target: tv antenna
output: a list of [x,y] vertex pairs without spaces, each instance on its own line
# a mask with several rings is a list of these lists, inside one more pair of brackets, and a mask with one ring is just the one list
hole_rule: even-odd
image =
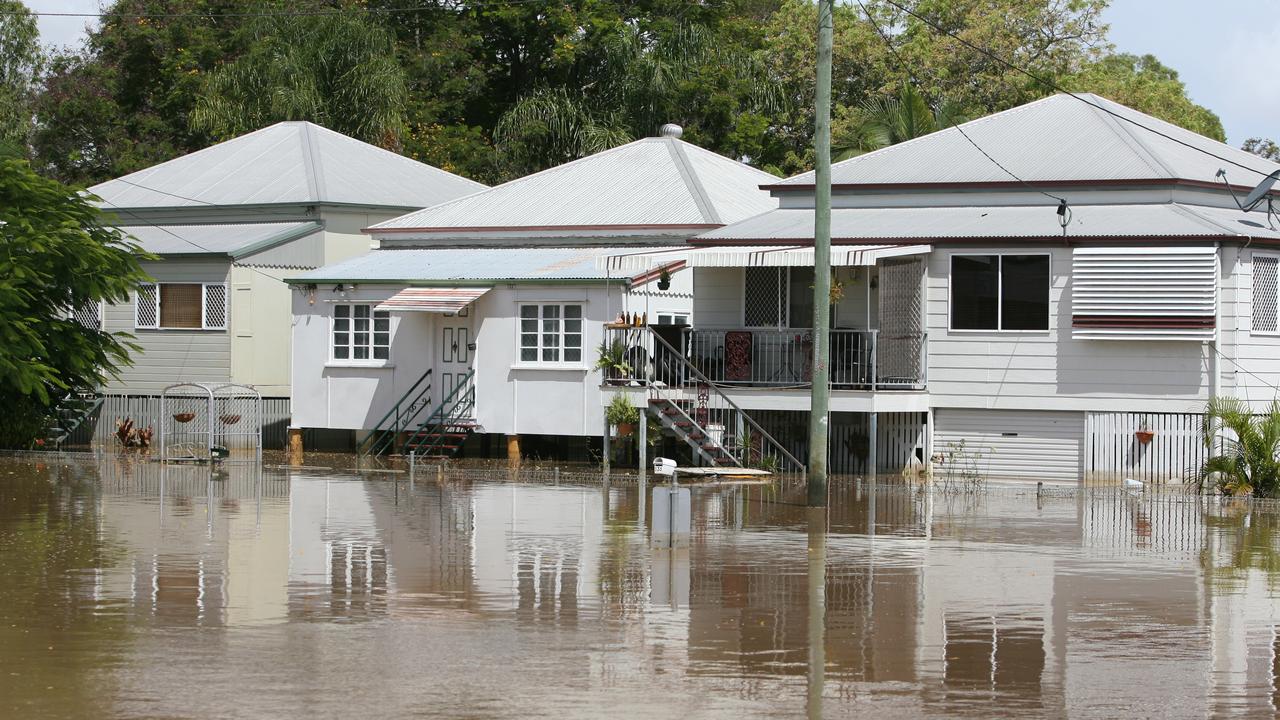
[[1265,177],[1245,198],[1243,202],[1237,197],[1226,177],[1226,170],[1221,168],[1216,172],[1216,177],[1221,178],[1223,182],[1241,211],[1247,213],[1255,209],[1265,201],[1267,206],[1266,213],[1269,228],[1275,230],[1272,220],[1274,214],[1273,197],[1270,193],[1271,189],[1280,178],[1280,170],[1274,171]]

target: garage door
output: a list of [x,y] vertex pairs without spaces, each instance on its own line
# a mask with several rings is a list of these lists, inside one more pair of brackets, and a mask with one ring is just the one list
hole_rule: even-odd
[[936,409],[934,453],[946,453],[949,445],[965,441],[965,451],[978,471],[991,478],[1002,479],[1077,481],[1080,476],[1082,439],[1084,434],[1084,413],[1063,412],[955,409]]

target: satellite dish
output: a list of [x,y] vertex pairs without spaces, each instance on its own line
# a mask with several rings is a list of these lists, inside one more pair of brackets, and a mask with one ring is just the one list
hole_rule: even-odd
[[1256,208],[1264,199],[1267,194],[1280,177],[1280,169],[1271,173],[1258,184],[1249,194],[1245,199],[1241,206],[1242,211],[1248,212]]

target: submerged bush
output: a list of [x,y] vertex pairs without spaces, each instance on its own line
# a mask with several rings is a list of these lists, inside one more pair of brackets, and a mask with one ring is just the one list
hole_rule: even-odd
[[1221,397],[1210,399],[1203,418],[1202,431],[1207,448],[1219,453],[1208,458],[1196,474],[1199,490],[1213,489],[1228,495],[1253,495],[1259,497],[1275,497],[1280,494],[1280,462],[1276,461],[1280,448],[1280,401],[1273,401],[1265,414],[1255,415],[1248,404],[1236,398]]

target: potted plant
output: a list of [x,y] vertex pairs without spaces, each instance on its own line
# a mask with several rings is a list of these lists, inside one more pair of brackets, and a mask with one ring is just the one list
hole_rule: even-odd
[[669,270],[663,267],[658,279],[657,286],[660,291],[665,291],[670,288],[671,278]]
[[616,437],[627,437],[633,434],[640,419],[638,410],[626,395],[620,393],[615,396],[606,410],[606,418],[610,424],[616,427]]
[[1135,432],[1135,436],[1140,444],[1145,445],[1149,444],[1155,436],[1154,432],[1150,430],[1148,418],[1145,415],[1140,418],[1138,430]]
[[626,344],[621,340],[615,338],[611,343],[602,341],[598,348],[598,357],[595,368],[603,371],[606,379],[614,384],[631,374],[632,369],[626,361]]

